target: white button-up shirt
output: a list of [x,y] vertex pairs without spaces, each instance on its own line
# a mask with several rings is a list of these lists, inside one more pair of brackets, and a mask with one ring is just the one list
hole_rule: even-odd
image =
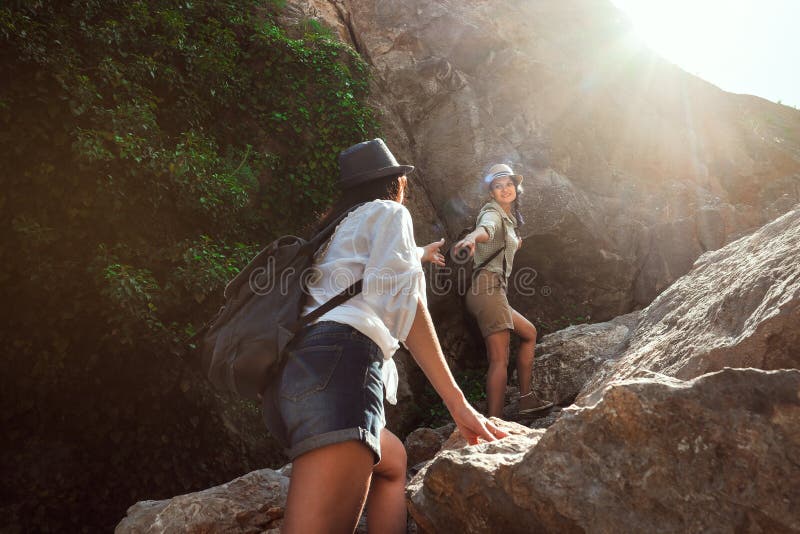
[[420,250],[415,245],[411,215],[403,205],[390,200],[376,200],[361,206],[352,212],[339,224],[328,247],[319,254],[315,265],[321,275],[308,284],[309,297],[303,310],[305,316],[359,279],[364,279],[362,292],[320,317],[317,321],[334,321],[350,325],[370,338],[382,349],[384,357],[383,376],[388,401],[395,405],[398,382],[397,369],[391,357],[407,337],[414,319],[419,298],[426,305],[425,280],[420,260]]

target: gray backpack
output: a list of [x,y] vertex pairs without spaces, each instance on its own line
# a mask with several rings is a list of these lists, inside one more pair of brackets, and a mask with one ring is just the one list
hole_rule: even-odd
[[272,376],[281,367],[285,348],[300,329],[361,291],[363,281],[359,280],[306,316],[300,317],[310,276],[314,276],[313,261],[315,252],[330,238],[339,223],[356,207],[345,213],[308,241],[292,235],[280,237],[257,254],[240,273],[228,283],[224,291],[225,303],[215,318],[191,338],[190,345],[197,348],[202,369],[214,386],[252,400],[258,400]]

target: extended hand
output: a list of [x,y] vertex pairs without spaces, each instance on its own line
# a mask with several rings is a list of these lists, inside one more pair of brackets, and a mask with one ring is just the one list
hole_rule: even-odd
[[474,445],[478,443],[480,438],[490,442],[507,436],[508,434],[499,428],[486,418],[480,414],[468,403],[465,401],[461,405],[451,410],[450,412],[460,432],[470,445]]
[[444,256],[440,251],[440,249],[443,245],[445,241],[443,238],[438,241],[429,244],[422,247],[424,252],[421,258],[421,262],[430,262],[440,266],[445,266],[445,260]]
[[[454,246],[454,251],[457,255],[456,257],[465,259],[473,256],[475,248],[475,239],[469,236],[468,236],[458,242]],[[461,256],[464,253],[460,251],[466,251],[467,255],[466,257]]]

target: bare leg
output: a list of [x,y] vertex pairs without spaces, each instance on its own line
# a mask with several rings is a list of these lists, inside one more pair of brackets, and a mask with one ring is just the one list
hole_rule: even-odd
[[368,532],[382,534],[406,533],[407,528],[407,512],[405,498],[406,468],[407,461],[406,452],[403,444],[398,437],[386,429],[382,429],[380,438],[381,444],[381,461],[374,467],[372,481],[367,502],[367,518]]
[[488,417],[502,417],[502,411],[505,400],[505,393],[507,382],[507,369],[509,358],[509,349],[510,333],[507,329],[487,335],[485,339],[489,364],[486,382],[486,387],[488,410]]
[[373,452],[363,443],[353,440],[326,446],[303,454],[294,460],[282,532],[290,534],[303,534],[311,532],[350,533],[354,531],[363,508],[369,486],[374,460]]
[[527,395],[531,390],[532,372],[537,335],[537,331],[533,324],[517,311],[512,309],[514,331],[521,339],[516,364],[520,391],[520,395]]

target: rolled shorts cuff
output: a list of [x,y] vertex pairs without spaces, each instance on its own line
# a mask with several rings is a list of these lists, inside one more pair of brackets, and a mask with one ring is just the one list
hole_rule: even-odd
[[508,330],[514,330],[513,323],[494,323],[487,326],[479,325],[483,338],[485,338],[492,334],[503,331]]
[[379,463],[381,458],[379,439],[367,430],[361,427],[355,427],[353,428],[342,429],[313,436],[301,441],[291,448],[286,450],[286,454],[292,461],[299,456],[312,450],[329,445],[340,443],[353,440],[363,442],[374,454],[375,464]]

